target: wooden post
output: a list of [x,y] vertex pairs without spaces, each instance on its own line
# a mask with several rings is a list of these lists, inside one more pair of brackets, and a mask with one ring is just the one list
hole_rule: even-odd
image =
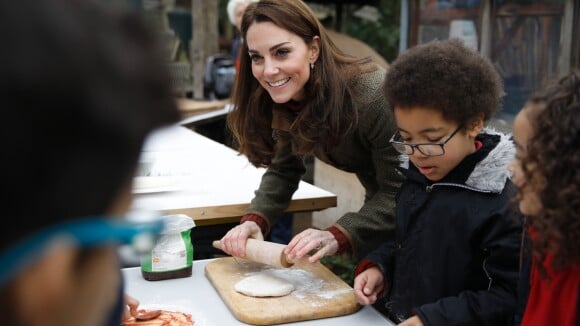
[[204,99],[203,84],[203,77],[205,69],[206,58],[211,55],[217,53],[219,40],[218,29],[218,2],[214,0],[192,0],[192,40],[190,46],[190,54],[192,70],[193,90],[193,99]]
[[206,13],[205,17],[206,19],[205,24],[206,38],[205,47],[206,55],[209,56],[218,53],[219,49],[219,33],[218,28],[219,24],[218,15],[218,5],[219,1],[211,0],[206,0]]
[[574,14],[574,1],[570,0],[566,0],[564,4],[562,21],[561,26],[560,49],[560,54],[558,60],[558,76],[563,77],[571,71],[572,45],[573,26]]
[[205,54],[204,51],[205,35],[204,30],[205,21],[203,13],[205,12],[205,5],[204,7],[205,0],[194,0],[192,3],[192,38],[190,46],[190,54],[192,70],[193,92],[193,99],[203,99],[203,79]]

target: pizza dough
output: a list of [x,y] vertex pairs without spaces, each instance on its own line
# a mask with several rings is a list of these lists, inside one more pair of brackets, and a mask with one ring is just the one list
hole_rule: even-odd
[[277,297],[284,296],[292,292],[295,288],[293,284],[285,280],[263,272],[259,272],[259,273],[246,277],[237,282],[234,287],[234,290],[245,295],[255,297]]

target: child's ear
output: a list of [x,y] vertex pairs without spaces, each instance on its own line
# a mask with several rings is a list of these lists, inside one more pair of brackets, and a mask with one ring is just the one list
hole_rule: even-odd
[[474,138],[480,133],[484,126],[483,114],[482,116],[481,114],[476,118],[469,124],[469,128],[467,130],[468,135],[473,138]]

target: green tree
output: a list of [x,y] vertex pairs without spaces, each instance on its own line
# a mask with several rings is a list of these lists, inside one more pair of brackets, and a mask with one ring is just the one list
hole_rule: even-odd
[[344,11],[346,15],[343,20],[342,29],[345,33],[366,43],[374,49],[389,62],[393,61],[397,57],[400,32],[400,15],[401,1],[385,0],[380,0],[377,7],[379,15],[376,22],[357,17],[353,13],[360,9],[362,5],[346,5]]

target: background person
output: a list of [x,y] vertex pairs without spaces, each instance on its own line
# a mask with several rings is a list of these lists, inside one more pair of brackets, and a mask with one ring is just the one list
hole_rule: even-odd
[[551,85],[531,95],[524,107],[515,118],[513,130],[517,151],[517,155],[509,166],[514,174],[514,182],[518,188],[517,200],[520,211],[526,216],[526,232],[531,243],[531,248],[524,248],[522,260],[533,264],[522,266],[523,273],[531,271],[529,275],[523,274],[521,279],[522,285],[529,290],[529,296],[521,298],[523,303],[527,303],[521,325],[578,325],[580,321],[580,175],[578,168],[580,160],[580,76],[573,72]]
[[242,54],[240,50],[243,39],[239,33],[241,30],[241,20],[244,12],[248,4],[253,2],[257,2],[259,0],[229,0],[226,9],[230,23],[236,27],[238,33],[235,37],[232,42],[231,51],[232,56],[234,60],[234,66],[236,70],[236,74],[240,73],[239,72],[239,61]]
[[233,228],[221,239],[223,250],[228,254],[244,257],[246,238],[263,239],[276,219],[287,207],[305,171],[304,156],[310,154],[339,169],[355,173],[366,190],[366,202],[359,211],[345,214],[332,226],[325,230],[308,229],[295,236],[287,246],[286,253],[290,259],[301,258],[314,249],[319,250],[309,258],[312,263],[327,255],[342,253],[363,255],[382,241],[375,234],[387,234],[394,229],[394,197],[402,179],[395,169],[399,162],[398,154],[388,141],[395,129],[392,115],[381,91],[385,70],[366,58],[358,59],[343,54],[332,42],[310,8],[302,1],[262,0],[247,6],[241,25],[244,49],[233,97],[234,110],[228,115],[228,123],[240,151],[256,166],[268,168],[246,214],[239,225]]
[[[355,271],[354,291],[359,304],[373,304],[378,298],[385,301],[384,310],[389,318],[400,325],[511,325],[516,305],[519,247],[521,226],[513,216],[510,201],[515,190],[507,167],[515,151],[513,143],[508,136],[483,127],[498,109],[503,91],[501,80],[493,65],[478,53],[468,48],[458,39],[435,41],[408,49],[391,64],[384,86],[384,92],[393,109],[398,129],[391,138],[394,146],[409,160],[399,168],[406,178],[396,199],[397,237],[388,240],[359,263]],[[375,238],[385,238],[378,233]]]
[[[8,226],[2,228],[0,239],[0,313],[3,325],[120,325],[124,307],[122,277],[117,245],[131,241],[117,228],[124,225],[121,219],[130,207],[132,182],[144,139],[155,128],[179,121],[180,116],[171,93],[169,79],[158,43],[137,12],[128,12],[99,0],[22,0],[17,2],[0,0],[0,38],[12,41],[0,53],[0,93],[7,106],[3,114],[4,125],[0,130],[0,143],[4,153],[1,166],[5,173],[2,184],[2,213]],[[124,231],[139,232],[125,225]]]

